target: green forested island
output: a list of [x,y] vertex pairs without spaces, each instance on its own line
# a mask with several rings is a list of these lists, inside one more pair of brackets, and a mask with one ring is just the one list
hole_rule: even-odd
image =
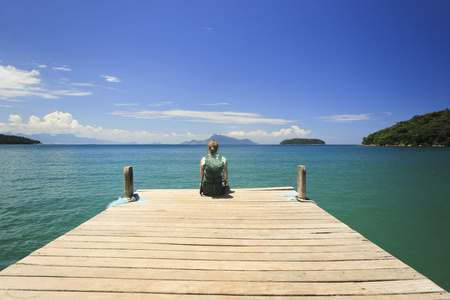
[[417,115],[407,121],[399,122],[395,125],[373,133],[363,139],[362,145],[391,146],[424,146],[428,147],[433,146],[441,146],[450,147],[450,111],[447,107],[447,109],[437,112],[430,113],[422,115]]
[[0,144],[41,144],[40,141],[30,139],[23,137],[11,135],[6,135],[0,134]]
[[323,140],[317,139],[298,138],[293,138],[295,139],[288,139],[284,140],[279,144],[282,145],[325,145],[325,143]]

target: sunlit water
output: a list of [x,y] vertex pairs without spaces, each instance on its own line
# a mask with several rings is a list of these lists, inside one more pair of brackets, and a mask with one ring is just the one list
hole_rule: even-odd
[[[450,201],[450,148],[399,148],[348,146],[224,146],[218,151],[229,160],[229,182],[232,188],[283,186],[296,186],[297,165],[305,165],[307,170],[307,196],[323,208],[375,243],[428,277],[445,289],[450,290]],[[158,188],[199,188],[199,159],[206,154],[206,146],[105,145],[85,145],[79,146],[57,145],[11,146],[2,145],[0,149],[0,186],[1,190],[0,209],[0,269],[4,268],[70,230],[104,210],[108,203],[123,195],[123,170],[125,166],[133,166],[135,189]]]

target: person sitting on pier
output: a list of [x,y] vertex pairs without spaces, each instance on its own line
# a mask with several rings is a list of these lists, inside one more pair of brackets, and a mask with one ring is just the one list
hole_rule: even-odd
[[202,195],[213,196],[222,195],[229,191],[230,188],[227,182],[228,176],[228,168],[227,159],[219,154],[217,152],[219,148],[218,142],[215,140],[211,140],[208,144],[208,148],[209,154],[201,159],[200,166],[201,183],[200,188],[200,194]]

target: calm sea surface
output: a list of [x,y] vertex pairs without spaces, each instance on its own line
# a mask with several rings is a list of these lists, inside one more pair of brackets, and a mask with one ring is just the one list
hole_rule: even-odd
[[[307,196],[324,209],[378,245],[431,279],[446,290],[450,289],[450,148],[421,148],[337,146],[223,146],[218,151],[229,160],[229,182],[232,188],[282,186],[296,186],[297,165],[305,165],[307,172]],[[123,170],[125,166],[133,166],[135,189],[158,188],[199,188],[199,161],[206,153],[206,146],[104,145],[52,145],[18,146],[1,145],[0,153],[0,270],[24,257],[104,210],[109,203],[123,196]]]

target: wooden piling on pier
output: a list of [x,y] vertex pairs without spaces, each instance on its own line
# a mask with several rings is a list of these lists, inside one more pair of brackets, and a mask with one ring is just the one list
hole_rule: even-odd
[[130,166],[128,166],[124,168],[124,193],[126,198],[132,198],[134,192],[133,179],[133,168]]
[[297,185],[297,189],[298,195],[300,199],[305,200],[306,198],[306,167],[302,165],[300,165],[298,166]]

